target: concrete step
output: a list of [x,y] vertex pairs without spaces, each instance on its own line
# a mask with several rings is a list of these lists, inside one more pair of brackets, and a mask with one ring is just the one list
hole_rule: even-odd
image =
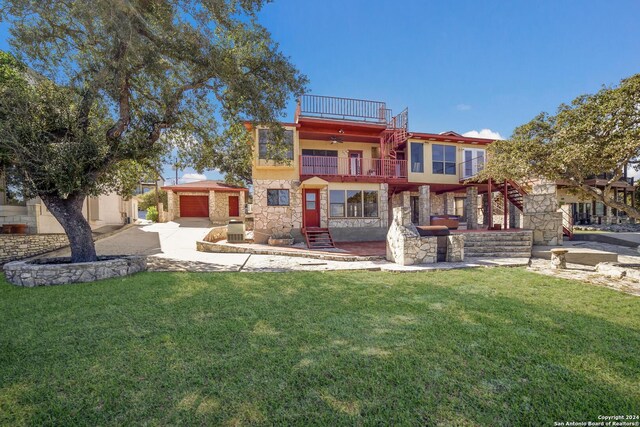
[[531,251],[480,251],[468,252],[465,248],[465,257],[489,257],[512,258],[530,258],[532,255]]
[[516,247],[518,246],[531,247],[531,241],[474,241],[468,242],[470,241],[465,241],[465,247],[476,247],[499,246],[503,246]]

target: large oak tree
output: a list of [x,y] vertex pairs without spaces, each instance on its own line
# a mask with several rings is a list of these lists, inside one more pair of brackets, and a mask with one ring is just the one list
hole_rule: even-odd
[[[498,180],[508,179],[519,180],[541,177],[561,183],[577,193],[588,196],[609,206],[624,211],[632,218],[640,219],[640,210],[615,198],[614,185],[625,176],[625,169],[632,173],[637,169],[640,156],[640,73],[623,80],[615,87],[606,87],[594,94],[578,96],[570,105],[561,105],[555,115],[541,113],[528,123],[516,128],[510,140],[493,142],[488,149],[488,164],[481,174],[480,179],[491,177]],[[603,189],[589,183],[595,175],[609,174]]]
[[128,168],[150,166],[170,150],[177,148],[182,162],[190,162],[196,169],[217,168],[234,180],[249,181],[251,150],[243,125],[245,121],[271,125],[277,138],[281,129],[276,124],[290,97],[302,93],[306,80],[280,51],[267,30],[258,23],[258,13],[264,4],[264,0],[38,0],[9,0],[4,2],[2,18],[10,23],[11,43],[16,53],[45,78],[29,85],[5,85],[15,96],[11,103],[2,97],[4,115],[0,138],[0,153],[7,153],[12,170],[20,172],[24,195],[40,197],[69,235],[73,262],[93,261],[97,258],[89,225],[80,212],[86,196],[122,188]]

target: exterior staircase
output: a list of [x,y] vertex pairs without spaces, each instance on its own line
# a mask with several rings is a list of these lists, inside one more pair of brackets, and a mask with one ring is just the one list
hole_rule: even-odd
[[504,232],[472,232],[464,234],[465,241],[464,244],[465,257],[493,257],[530,258],[532,254],[533,233],[530,231],[524,231]]
[[507,199],[515,206],[521,211],[523,211],[523,196],[527,194],[526,190],[513,181],[507,180],[508,181],[498,183],[494,183],[494,190],[504,194],[504,187],[507,186]]
[[305,228],[304,234],[306,239],[307,247],[310,249],[324,249],[335,248],[335,244],[331,234],[328,228],[317,228]]
[[392,118],[387,125],[387,128],[381,137],[381,144],[382,158],[397,159],[397,150],[402,144],[406,142],[408,135],[408,109],[406,109]]

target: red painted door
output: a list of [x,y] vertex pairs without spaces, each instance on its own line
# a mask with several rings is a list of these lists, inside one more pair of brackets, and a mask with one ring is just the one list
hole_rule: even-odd
[[229,217],[239,217],[239,196],[229,196],[228,201],[229,199]]
[[209,199],[207,194],[202,196],[180,196],[180,217],[209,217]]
[[320,227],[320,213],[319,190],[315,189],[306,189],[303,191],[304,195],[304,226],[308,228],[313,227]]

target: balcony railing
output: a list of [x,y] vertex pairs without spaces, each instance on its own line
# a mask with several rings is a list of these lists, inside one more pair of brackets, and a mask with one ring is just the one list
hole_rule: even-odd
[[407,160],[385,159],[357,158],[312,156],[303,156],[300,156],[301,176],[325,176],[358,177],[376,179],[386,178],[403,179],[407,178]]
[[387,124],[391,122],[392,116],[391,110],[387,108],[385,102],[346,98],[312,95],[303,95],[299,101],[297,112],[297,116],[338,119],[349,120],[382,124]]
[[[614,177],[612,173],[604,173],[599,175],[589,177],[592,179],[596,179],[609,180]],[[634,185],[634,178],[632,177],[620,177],[618,181],[627,183],[630,185]]]
[[486,156],[479,156],[458,164],[458,174],[460,181],[464,180],[471,179],[484,169],[486,162]]

